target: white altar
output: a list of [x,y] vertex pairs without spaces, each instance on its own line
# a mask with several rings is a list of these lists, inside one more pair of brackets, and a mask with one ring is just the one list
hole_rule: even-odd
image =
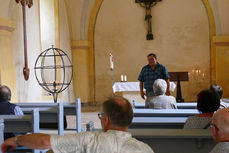
[[115,82],[113,86],[113,91],[114,95],[121,96],[122,96],[127,99],[132,103],[132,100],[135,99],[136,99],[137,102],[144,102],[146,101],[142,99],[140,95],[139,82]]
[[[113,91],[114,95],[121,96],[122,96],[127,99],[132,103],[133,98],[134,99],[138,102],[145,102],[145,100],[141,98],[140,93],[139,82],[115,82],[113,86]],[[170,91],[174,91],[176,87],[176,84],[174,82],[170,82]]]

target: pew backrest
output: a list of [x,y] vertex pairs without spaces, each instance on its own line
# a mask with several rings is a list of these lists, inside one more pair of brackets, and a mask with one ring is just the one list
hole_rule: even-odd
[[185,117],[192,116],[200,113],[198,112],[200,111],[193,109],[133,109],[134,117]]
[[185,122],[187,118],[188,117],[134,117],[132,122],[130,126],[129,125],[129,129],[183,129]]
[[184,126],[185,122],[189,116],[192,116],[200,113],[198,111],[194,109],[133,109],[134,117],[132,123],[129,127],[130,128],[139,128],[150,129],[161,128],[165,128],[172,129],[170,128],[177,129],[182,129]]
[[[197,109],[197,103],[195,102],[188,102],[184,103],[176,103],[178,109]],[[140,103],[135,101],[137,100],[133,100],[133,108],[140,109],[144,109],[145,107],[145,103]]]
[[39,133],[39,124],[40,118],[39,113],[39,109],[33,109],[35,110],[31,110],[30,113],[32,115],[15,116],[17,115],[0,115],[0,119],[4,119],[4,131],[7,132],[24,132]]
[[[40,109],[41,123],[43,122],[47,123],[48,122],[52,123],[56,121],[57,117],[56,119],[54,115],[55,114],[55,110],[59,113],[58,116],[58,133],[61,135],[63,135],[64,129],[63,124],[64,126],[63,116],[66,115],[75,115],[76,117],[76,131],[78,132],[82,132],[81,123],[81,102],[80,98],[77,98],[75,103],[70,103],[66,102],[60,103],[37,103],[33,102],[29,103],[17,103],[17,105],[21,107],[24,112],[25,112],[34,108],[38,108]],[[52,114],[52,117],[49,117],[48,119],[47,115],[51,116]],[[57,111],[56,107],[58,107],[59,110]]]
[[63,103],[64,109],[64,115],[75,115],[76,119],[76,130],[78,133],[83,131],[81,127],[81,102],[80,98],[77,98],[75,103]]
[[[4,137],[4,132],[13,133],[39,133],[39,119],[40,121],[39,114],[39,109],[37,108],[33,110],[32,110],[30,114],[30,115],[17,116],[15,115],[0,115],[1,126],[0,130],[1,130],[0,132],[2,136],[2,138]],[[14,152],[29,152],[38,153],[41,151],[39,150],[34,150],[23,147],[18,147]],[[1,138],[1,145],[2,143],[4,139],[2,139]],[[3,126],[4,128],[1,127]]]
[[32,109],[39,108],[40,119],[40,123],[58,123],[58,133],[59,135],[63,135],[64,133],[64,114],[63,103],[49,103],[45,104],[41,103],[23,103],[19,104],[19,105],[24,113],[25,114],[30,114]]
[[212,134],[210,129],[157,129],[128,129],[128,130],[132,135],[135,138],[146,143],[157,153],[169,153],[167,152],[176,153],[197,153],[210,152],[215,145],[216,144],[213,140],[212,138]]

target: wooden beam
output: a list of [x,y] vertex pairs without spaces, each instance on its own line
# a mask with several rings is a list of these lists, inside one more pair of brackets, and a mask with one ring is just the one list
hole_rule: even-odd
[[213,45],[218,46],[229,46],[229,35],[227,36],[214,36],[212,39],[212,41]]

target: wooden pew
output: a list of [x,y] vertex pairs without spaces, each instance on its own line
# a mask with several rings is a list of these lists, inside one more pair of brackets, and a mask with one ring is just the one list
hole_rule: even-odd
[[129,129],[183,129],[185,122],[187,118],[188,117],[134,117],[132,123],[129,127]]
[[[76,103],[66,103],[68,102],[62,103],[37,103],[33,102],[29,103],[17,103],[17,105],[21,107],[24,112],[25,110],[25,114],[27,110],[30,110],[35,108],[39,108],[40,110],[41,123],[58,123],[58,131],[59,135],[63,135],[64,133],[64,129],[63,124],[64,126],[63,116],[66,115],[75,115],[76,117],[76,131],[78,132],[82,132],[81,123],[81,103],[80,98],[76,98]],[[58,107],[58,111],[56,108],[54,107]],[[56,113],[55,111],[56,109]]]
[[[14,115],[0,115],[0,118],[2,122],[2,126],[4,126],[4,130],[1,129],[0,133],[4,136],[4,132],[13,133],[28,133],[26,132],[33,133],[39,133],[39,119],[40,121],[39,114],[39,109],[35,109],[30,113],[31,115],[18,116]],[[34,150],[23,147],[18,147],[13,151],[9,153],[20,152],[20,153],[24,152],[29,152],[38,153],[41,151],[39,150]],[[0,143],[2,144],[3,140],[2,138]]]
[[22,104],[24,105],[20,104],[19,105],[24,113],[25,114],[30,114],[33,109],[38,108],[39,108],[40,119],[40,123],[58,123],[58,134],[60,135],[64,135],[64,114],[63,103],[24,103]]
[[[4,119],[0,119],[0,146],[4,141]],[[0,148],[0,153],[2,153],[1,150]]]
[[200,111],[193,109],[133,109],[134,117],[185,117],[192,116],[200,113],[198,112]]
[[131,129],[127,130],[131,133],[133,137],[148,144],[154,151],[156,153],[205,153],[210,152],[215,145],[216,144],[213,140],[212,137],[211,130],[197,129]]
[[[186,103],[177,103],[177,108],[180,109],[197,109],[197,103],[196,102],[192,103],[194,102],[188,102]],[[133,100],[133,108],[137,109],[141,109],[145,108],[145,103],[139,103],[135,101],[137,100]]]
[[156,128],[181,129],[184,127],[185,122],[189,116],[193,116],[194,115],[199,114],[199,111],[194,109],[133,109],[134,115],[134,117],[132,123],[129,128],[133,128],[154,129]]
[[[216,144],[213,140],[212,136],[211,129],[128,129],[128,132],[130,132],[134,138],[135,138],[147,144],[152,148],[155,153],[207,153],[211,151],[212,149]],[[97,131],[102,132],[102,129],[94,129],[90,131]]]
[[81,102],[80,98],[77,98],[76,101],[76,103],[63,103],[64,109],[64,115],[75,115],[76,117],[76,130],[78,133],[83,131],[83,129],[81,127]]

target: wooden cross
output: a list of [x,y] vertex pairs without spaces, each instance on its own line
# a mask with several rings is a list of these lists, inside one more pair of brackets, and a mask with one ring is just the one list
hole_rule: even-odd
[[28,66],[27,51],[27,44],[26,29],[26,12],[25,8],[27,4],[29,8],[33,5],[33,0],[16,0],[17,4],[18,3],[20,2],[22,6],[23,20],[23,29],[24,45],[24,60],[25,64],[23,70],[24,77],[26,81],[29,79],[29,70]]
[[151,12],[151,8],[157,4],[157,2],[163,1],[161,0],[135,0],[135,2],[140,4],[140,6],[145,8],[146,10],[145,21],[147,21],[147,24],[148,26],[146,39],[149,40],[153,40],[154,38],[152,32],[152,20],[151,22],[152,17]]

